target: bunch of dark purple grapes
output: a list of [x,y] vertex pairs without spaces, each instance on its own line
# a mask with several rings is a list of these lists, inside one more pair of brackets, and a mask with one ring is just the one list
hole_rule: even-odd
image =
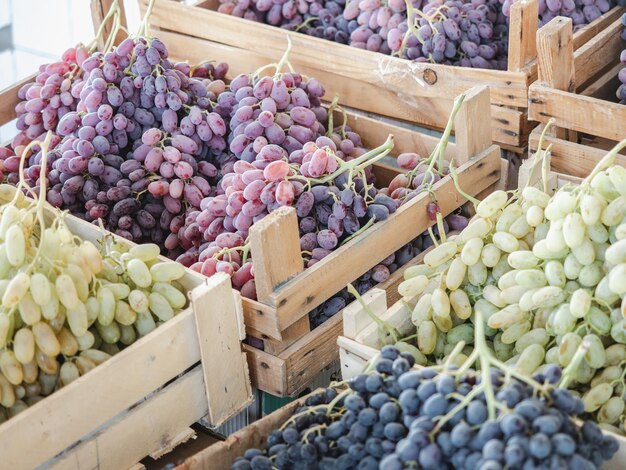
[[[575,31],[594,21],[619,3],[617,0],[539,0],[538,4],[539,22],[539,26],[546,24],[554,18],[558,16],[567,17],[572,19]],[[512,5],[517,0],[499,0],[502,5],[502,12],[508,17],[510,13],[510,9]]]
[[477,468],[489,470],[567,469],[596,470],[615,455],[619,445],[614,437],[604,434],[597,424],[589,420],[581,424],[573,420],[584,411],[583,402],[568,390],[551,388],[560,376],[560,369],[554,364],[540,376],[535,377],[546,390],[540,393],[525,382],[506,377],[499,370],[491,370],[489,376],[498,406],[495,419],[489,417],[486,393],[472,393],[483,377],[471,370],[462,374],[453,370],[442,372],[431,368],[411,369],[415,362],[413,355],[385,345],[373,373],[358,375],[349,381],[349,390],[341,392],[331,388],[310,395],[288,420],[269,433],[263,449],[248,449],[232,463],[232,470],[290,469],[350,470],[401,470],[407,468],[473,470]]

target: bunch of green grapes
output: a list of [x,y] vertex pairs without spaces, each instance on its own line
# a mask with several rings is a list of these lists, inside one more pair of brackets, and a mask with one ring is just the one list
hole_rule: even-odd
[[45,214],[55,219],[49,222],[44,216],[45,186],[37,199],[26,199],[21,191],[2,184],[0,194],[14,198],[0,208],[0,423],[83,375],[138,338],[147,334],[161,323],[171,318],[185,307],[187,300],[176,281],[184,275],[186,269],[178,263],[159,261],[159,246],[151,244],[129,248],[105,237],[100,251],[92,242],[82,240],[71,232],[60,212],[48,207]]
[[485,334],[498,359],[514,366],[527,375],[540,374],[546,364],[560,364],[572,376],[568,385],[581,395],[587,412],[596,413],[597,420],[608,428],[624,431],[626,358],[626,169],[619,166],[604,167],[614,159],[613,151],[581,185],[561,188],[552,195],[532,185],[519,192],[496,191],[476,205],[476,215],[458,236],[445,240],[425,256],[423,264],[408,269],[398,291],[412,307],[412,320],[416,327],[417,347],[430,363],[442,359],[462,340],[468,345],[454,361],[463,362],[472,352],[475,313],[479,310],[485,323]]

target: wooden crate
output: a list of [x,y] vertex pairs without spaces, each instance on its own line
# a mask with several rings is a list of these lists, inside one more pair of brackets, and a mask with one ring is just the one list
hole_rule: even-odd
[[[0,447],[3,468],[106,469],[128,468],[147,455],[166,452],[181,441],[190,437],[190,425],[204,417],[213,425],[220,425],[248,405],[252,396],[246,360],[240,344],[244,337],[240,297],[231,289],[230,278],[226,275],[206,278],[186,269],[185,275],[180,281],[190,298],[190,305],[175,317],[85,375],[0,425]],[[82,239],[97,243],[104,235],[97,227],[67,214],[65,219],[70,230]],[[6,204],[15,189],[5,185],[1,193],[1,201]],[[48,216],[55,210],[49,207]]]
[[[623,66],[620,62],[620,54],[626,45],[620,36],[623,26],[619,16],[581,48],[577,48],[571,20],[560,17],[554,19],[537,33],[538,57],[538,81],[531,85],[529,91],[529,118],[542,123],[531,133],[529,147],[531,153],[537,150],[539,138],[545,126],[551,119],[555,119],[554,126],[545,137],[543,146],[552,145],[552,167],[555,171],[579,177],[586,177],[607,150],[626,137],[626,106],[617,103],[615,93],[619,83],[617,73]],[[619,156],[617,162],[626,165],[626,156]]]
[[[341,312],[311,331],[306,313],[333,295],[366,271],[426,230],[433,223],[428,219],[425,209],[430,199],[427,194],[423,194],[402,207],[386,221],[377,223],[360,236],[352,240],[312,267],[291,277],[279,278],[270,274],[271,270],[267,269],[265,279],[272,279],[273,285],[269,298],[278,308],[279,319],[282,311],[289,312],[291,326],[282,331],[283,338],[281,342],[265,340],[265,351],[246,345],[253,383],[262,390],[278,396],[289,396],[298,393],[326,366],[337,359],[336,338],[342,333],[343,317]],[[501,167],[507,163],[500,158],[498,147],[489,145],[488,124],[480,129],[474,127],[478,122],[471,116],[481,116],[480,108],[489,113],[488,91],[484,88],[476,90],[468,96],[457,118],[457,142],[449,147],[448,158],[454,158],[457,163],[465,161],[459,168],[461,186],[475,196],[500,181]],[[259,281],[263,282],[263,258],[276,262],[277,250],[270,247],[281,246],[285,254],[291,252],[284,247],[293,246],[292,252],[299,252],[298,230],[293,229],[293,238],[290,242],[283,236],[279,242],[276,234],[289,231],[280,227],[291,223],[295,228],[296,218],[292,211],[276,211],[261,222],[262,230],[266,233],[257,244],[259,256],[255,259],[254,240],[258,235],[253,227],[250,234],[253,245],[253,256],[258,289]],[[367,140],[380,141],[379,136],[394,133],[397,152],[425,149],[422,155],[430,154],[438,139],[401,128],[390,126],[365,117],[351,117],[351,126]],[[451,178],[447,177],[435,185],[435,194],[443,215],[447,215],[461,206],[466,200],[456,192]],[[393,171],[389,168],[377,167],[378,175]],[[283,267],[290,257],[281,255]],[[246,316],[247,329],[251,333],[250,322]],[[462,155],[476,155],[468,159]]]
[[[292,42],[291,63],[301,72],[317,78],[326,85],[329,99],[338,93],[342,104],[367,111],[417,123],[424,126],[439,129],[444,129],[454,97],[476,85],[486,84],[491,90],[491,122],[493,141],[504,149],[523,154],[532,127],[528,121],[527,113],[528,87],[536,78],[536,57],[535,36],[538,21],[537,0],[525,0],[516,2],[511,9],[508,70],[502,71],[456,67],[437,64],[418,63],[344,45],[223,14],[217,12],[218,0],[199,0],[188,5],[169,0],[157,0],[151,18],[150,25],[162,31],[172,31],[214,42],[216,47],[233,46],[239,59],[230,61],[233,74],[243,73],[279,59],[286,50],[288,36]],[[620,15],[623,9],[616,8],[575,34],[576,48],[580,47]],[[172,56],[183,57],[189,52],[184,43],[169,43]],[[139,0],[143,12],[149,0]]]

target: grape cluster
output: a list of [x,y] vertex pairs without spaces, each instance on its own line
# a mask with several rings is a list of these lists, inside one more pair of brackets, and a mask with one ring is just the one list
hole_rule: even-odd
[[[626,104],[626,67],[623,67],[622,67],[618,73],[618,77],[620,84],[616,92],[617,98],[621,104]],[[624,27],[623,29],[622,27],[621,38],[626,41],[626,14],[621,17],[622,24]],[[626,66],[626,49],[623,49],[620,55],[620,62],[625,66]]]
[[[19,102],[15,109],[17,117],[16,126],[19,132],[13,140],[12,145],[18,155],[26,144],[36,139],[43,140],[46,131],[55,130],[58,122],[66,114],[77,109],[81,91],[84,85],[84,79],[81,67],[83,63],[89,56],[88,50],[84,46],[80,45],[64,52],[59,61],[53,63],[41,65],[34,82],[23,85],[18,91]],[[55,137],[52,143],[56,145],[59,139]]]
[[552,388],[550,384],[560,377],[560,369],[554,366],[541,377],[541,393],[526,382],[507,378],[498,369],[489,370],[488,379],[499,407],[495,416],[490,416],[487,395],[474,392],[485,376],[472,371],[461,373],[451,370],[440,372],[430,368],[411,370],[415,360],[411,354],[386,345],[382,350],[374,373],[355,376],[349,383],[350,389],[339,394],[333,388],[312,394],[290,419],[268,435],[265,450],[249,449],[230,466],[234,470],[315,468],[326,469],[372,469],[391,470],[409,468],[438,469],[491,469],[566,468],[597,469],[615,454],[619,445],[614,438],[603,434],[595,423],[586,420],[580,427],[572,418],[582,414],[583,403],[568,391]]
[[[0,421],[10,418],[54,391],[79,378],[120,350],[148,333],[181,311],[188,302],[177,282],[184,274],[184,268],[179,263],[158,261],[159,247],[153,244],[144,244],[131,249],[107,239],[102,240],[102,253],[92,242],[81,240],[72,233],[59,212],[46,213],[53,219],[48,223],[44,222],[44,194],[33,204],[28,205],[22,194],[13,188],[2,187],[4,194],[15,194],[14,199],[0,206],[0,283],[2,287],[0,322]],[[47,152],[48,142],[38,142],[43,152]]]
[[[50,156],[46,175],[50,187],[47,196],[49,202],[89,221],[104,220],[106,228],[134,241],[152,241],[162,246],[169,233],[172,218],[185,212],[187,206],[198,208],[202,198],[211,194],[212,184],[216,184],[217,169],[214,164],[226,148],[226,123],[220,115],[212,110],[218,95],[225,90],[226,64],[204,64],[192,69],[187,63],[170,63],[165,45],[158,39],[128,38],[111,52],[97,52],[80,58],[72,71],[82,78],[74,82],[71,92],[75,97],[72,106],[61,109],[59,123],[51,123],[51,130],[56,132],[53,143],[60,141]],[[27,163],[27,183],[37,191],[39,187],[41,152],[33,152]],[[10,183],[17,184],[19,159],[6,154],[3,164]],[[23,93],[40,88],[34,84],[26,84]],[[17,105],[18,112],[30,102],[24,101]],[[68,93],[59,89],[62,98]]]
[[[619,2],[615,0],[541,0],[538,2],[539,26],[542,26],[558,16],[571,18],[574,26],[574,31],[579,29],[592,22],[611,9],[616,6]],[[515,0],[499,0],[502,4],[502,10],[505,15],[509,16],[511,7]]]

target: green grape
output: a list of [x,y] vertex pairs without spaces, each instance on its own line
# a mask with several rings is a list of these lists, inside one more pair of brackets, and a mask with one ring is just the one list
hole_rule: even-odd
[[150,261],[157,258],[159,256],[160,252],[158,245],[149,243],[149,244],[136,245],[130,249],[129,254],[132,257],[140,260],[146,262]]
[[483,289],[483,298],[491,303],[497,307],[502,308],[506,307],[506,303],[502,300],[501,296],[501,292],[499,288],[493,285],[487,284]]
[[546,208],[550,201],[550,196],[537,188],[530,186],[528,186],[523,189],[522,194],[523,199],[527,201],[531,204],[538,206],[541,208]]
[[58,276],[55,283],[56,293],[62,305],[69,310],[78,308],[80,301],[73,279],[67,274],[63,274]]
[[535,268],[539,264],[540,260],[531,251],[525,250],[521,250],[512,252],[508,255],[507,260],[511,267],[518,270]]
[[425,275],[418,275],[402,282],[398,287],[398,293],[404,298],[410,299],[419,295],[424,292],[429,283],[429,278]]
[[485,284],[487,280],[488,274],[486,266],[480,261],[468,267],[468,278],[469,282],[475,286],[481,286]]
[[[104,326],[108,325],[113,321],[115,316],[116,302],[114,294],[108,286],[104,286],[99,289],[97,296],[100,306],[99,310],[98,323]],[[109,284],[110,286],[114,284]]]
[[69,357],[73,356],[77,354],[79,350],[79,344],[75,336],[66,328],[62,328],[60,332],[56,335],[59,343],[60,351],[64,356]]
[[38,349],[46,355],[52,357],[56,357],[61,351],[61,345],[50,325],[45,322],[38,322],[32,326],[32,333]]
[[524,335],[531,330],[531,323],[527,320],[516,323],[509,326],[501,333],[500,337],[503,344],[512,345],[517,341]]
[[571,280],[578,279],[579,274],[583,266],[577,259],[573,253],[570,253],[565,259],[563,265],[565,274],[567,279]]
[[572,293],[569,305],[570,309],[570,313],[576,318],[583,318],[589,311],[591,307],[592,297],[588,290],[581,288]]
[[150,267],[150,271],[154,282],[170,282],[179,279],[184,276],[185,272],[185,268],[181,264],[174,262],[165,262],[161,263],[157,263]]
[[594,387],[599,384],[606,383],[610,384],[621,377],[622,372],[623,372],[621,368],[617,366],[609,366],[604,369],[595,375],[591,382],[591,386]]
[[583,267],[589,265],[594,262],[596,257],[594,247],[592,242],[586,237],[581,244],[575,248],[572,249],[572,253],[573,253],[577,260]]
[[[84,350],[89,349],[95,345],[96,339],[94,335],[91,331],[87,331],[84,335],[75,337],[78,344],[79,352]],[[97,323],[96,326],[97,328]]]
[[167,300],[160,294],[156,292],[149,293],[149,307],[150,311],[156,315],[161,321],[166,321],[170,319],[174,316],[174,312],[171,306]]
[[61,366],[59,373],[59,378],[62,386],[66,386],[80,377],[80,374],[78,368],[75,363],[68,361]]
[[609,400],[613,393],[613,387],[609,384],[605,383],[601,383],[591,388],[588,392],[583,395],[583,400],[584,408],[586,412],[592,412],[596,411],[604,404]]
[[614,265],[626,263],[626,239],[623,239],[613,244],[607,249],[605,253],[605,257],[606,261]]
[[131,259],[127,264],[126,268],[128,274],[130,278],[138,287],[143,288],[149,287],[152,283],[152,277],[150,271],[144,262],[139,259]]
[[556,310],[553,315],[552,323],[554,331],[557,335],[563,335],[574,330],[577,320],[571,313],[568,304],[561,304]]
[[539,269],[524,269],[526,270],[521,270],[516,274],[515,280],[518,285],[527,289],[536,288],[546,286],[548,282],[545,275],[543,271]]
[[615,366],[619,364],[626,359],[626,344],[614,344],[607,347],[605,351],[605,366]]
[[565,242],[563,226],[564,222],[564,219],[560,219],[552,222],[549,229],[545,240],[547,249],[552,252],[561,252],[567,249],[567,245]]
[[[476,212],[480,217],[489,218],[496,214],[499,211],[504,208],[508,199],[508,196],[506,192],[502,190],[496,190],[490,194],[479,203],[476,208]],[[503,212],[503,216],[513,211],[512,210]]]
[[418,349],[424,354],[428,355],[433,353],[435,349],[437,341],[437,326],[431,321],[427,320],[420,323],[417,330],[417,341]]
[[562,232],[565,244],[570,248],[575,248],[581,244],[585,236],[585,231],[586,229],[584,221],[581,215],[575,212],[566,215],[562,225]]
[[611,328],[610,334],[613,339],[617,342],[622,344],[626,343],[626,324],[624,320],[614,324]]
[[556,192],[548,204],[545,209],[545,218],[552,221],[563,219],[568,214],[573,212],[576,206],[576,197],[570,192],[561,189],[560,191]]
[[26,292],[18,304],[20,316],[23,322],[27,325],[32,325],[38,322],[41,318],[41,308],[35,302],[29,292]]
[[449,290],[453,291],[458,289],[462,284],[466,276],[467,271],[467,267],[460,257],[458,257],[453,259],[447,271],[445,280],[446,286]]
[[18,267],[25,263],[26,249],[26,243],[22,227],[20,224],[16,224],[9,227],[6,233],[6,237],[4,238],[7,261],[14,267]]
[[529,226],[534,228],[543,222],[544,218],[544,211],[540,206],[534,205],[529,207],[526,213],[526,221]]
[[546,351],[546,353],[545,360],[546,364],[559,364],[559,348],[555,346]]
[[451,307],[457,317],[462,320],[468,319],[472,313],[472,307],[469,299],[467,295],[464,291],[459,289],[454,291],[449,294],[450,302]]
[[95,324],[99,335],[103,342],[110,344],[113,344],[118,342],[121,336],[121,332],[118,323],[114,321],[107,325],[103,325],[98,322]]
[[601,222],[606,226],[610,226],[618,224],[622,219],[626,213],[626,197],[620,196],[611,201],[607,206],[602,212],[601,218]]
[[411,319],[413,324],[418,327],[422,322],[432,319],[432,293],[428,293],[421,296],[417,302],[413,310]]
[[15,334],[13,340],[13,351],[17,360],[22,364],[27,364],[33,361],[35,353],[35,338],[30,328],[20,328]]
[[543,328],[536,328],[531,330],[523,335],[517,340],[515,344],[515,348],[518,353],[521,353],[527,349],[531,346],[538,346],[543,349],[548,342],[549,338],[547,331]]
[[135,311],[131,309],[129,305],[125,301],[121,300],[116,300],[115,321],[121,325],[125,325],[127,326],[132,325],[136,321],[137,315]]
[[505,343],[502,340],[503,333],[499,333],[494,336],[493,345],[494,351],[497,359],[501,361],[508,361],[514,354],[514,345]]
[[491,315],[487,321],[488,326],[494,329],[503,329],[524,321],[528,319],[528,312],[522,310],[518,304],[512,304],[497,312]]
[[485,245],[481,253],[481,260],[484,265],[489,268],[495,267],[499,261],[502,253],[498,247],[492,243],[488,243],[490,244]]
[[615,294],[622,296],[626,293],[626,263],[623,263],[613,267],[609,273],[608,278],[608,286],[611,291]]
[[520,306],[523,310],[530,311],[536,308],[533,299],[534,293],[539,289],[530,289],[525,291],[521,297],[520,297],[518,302]]
[[585,319],[586,321],[596,333],[603,336],[609,334],[612,326],[612,323],[609,315],[599,308],[595,306],[592,306]]
[[533,301],[536,306],[542,308],[546,308],[553,307],[560,304],[565,298],[564,290],[556,286],[547,286],[541,288],[533,294]]
[[47,277],[40,273],[35,273],[31,276],[30,285],[30,292],[33,299],[41,308],[50,302],[52,295],[52,290],[50,284]]
[[478,217],[471,221],[469,225],[460,233],[460,238],[463,243],[466,243],[472,239],[476,239],[477,238],[482,239],[490,233],[492,229],[492,225],[490,221],[484,218]]
[[2,300],[3,307],[8,308],[16,306],[28,291],[30,284],[30,276],[24,272],[20,272],[13,277],[5,291]]
[[412,345],[402,341],[398,341],[393,345],[401,352],[407,352],[411,354],[414,358],[417,365],[426,366],[428,363],[428,359],[419,349]]
[[560,287],[564,287],[566,283],[566,278],[564,270],[563,265],[560,261],[552,260],[545,263],[544,270],[544,274],[547,281],[549,285]]
[[456,243],[448,241],[448,242],[443,243],[426,253],[423,259],[424,264],[430,267],[435,267],[439,266],[443,264],[452,258],[457,252],[458,247]]
[[69,326],[72,333],[76,336],[82,336],[87,332],[89,325],[88,319],[87,310],[84,304],[79,303],[77,308],[73,309],[68,309],[66,314],[67,316],[67,322]]
[[545,351],[543,346],[539,344],[531,344],[522,351],[516,362],[516,366],[523,374],[530,375],[543,363],[545,356]]
[[468,344],[472,344],[474,340],[474,328],[471,324],[465,323],[456,326],[447,332],[446,337],[446,342],[450,345],[454,346],[458,343],[462,341]]
[[593,334],[588,334],[583,337],[583,341],[587,343],[589,348],[585,355],[585,360],[587,364],[591,367],[596,369],[604,366],[606,359],[606,355],[605,351],[604,346],[601,340],[597,335]]
[[611,397],[607,402],[602,405],[597,415],[597,418],[600,423],[606,423],[613,424],[618,423],[620,419],[624,412],[625,404],[623,399],[619,397]]
[[583,267],[580,273],[578,281],[583,287],[595,287],[600,281],[604,275],[602,263],[597,261],[589,265]]
[[139,336],[142,337],[154,330],[156,328],[156,324],[152,316],[152,314],[148,311],[143,312],[137,312],[137,320],[135,323],[135,327]]
[[495,282],[498,282],[503,275],[511,270],[511,268],[508,263],[506,258],[502,257],[498,263],[492,270],[491,274]]
[[122,283],[109,283],[111,284],[106,284],[106,288],[110,290],[114,296],[115,300],[123,300],[127,298],[130,293],[131,288],[127,285]]

